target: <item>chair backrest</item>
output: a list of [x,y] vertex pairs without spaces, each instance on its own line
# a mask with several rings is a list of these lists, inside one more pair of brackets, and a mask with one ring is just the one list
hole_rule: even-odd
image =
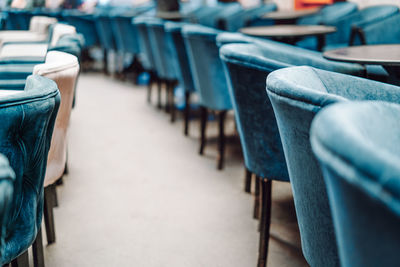
[[152,18],[150,18],[146,16],[138,16],[132,20],[132,22],[135,26],[137,30],[139,39],[139,46],[141,54],[142,64],[143,64],[145,69],[151,71],[155,71],[155,63],[150,41],[149,36],[148,30],[145,22]]
[[400,242],[399,238],[400,234],[400,150],[400,129],[398,121],[400,114],[400,105],[385,102],[371,101],[334,104],[320,112],[313,121],[311,129],[311,140],[312,148],[321,165],[326,185],[333,217],[341,264],[344,267],[385,266],[397,266],[400,261]]
[[53,80],[57,85],[59,89],[61,97],[61,102],[54,129],[51,145],[48,156],[47,168],[44,185],[45,187],[52,184],[58,180],[63,174],[66,161],[67,151],[67,139],[69,122],[72,108],[72,104],[74,95],[75,85],[79,71],[79,64],[77,58],[70,54],[56,51],[52,51],[47,54],[45,63],[37,65],[34,68],[33,73]]
[[211,28],[198,25],[187,25],[183,27],[182,32],[188,54],[191,72],[196,90],[199,92],[200,98],[200,102],[204,107],[216,110],[227,110],[232,108],[232,107],[226,80],[221,60],[219,57],[219,50],[216,44],[216,36],[220,31]]
[[9,218],[13,195],[13,185],[15,181],[15,174],[11,167],[10,167],[8,159],[4,155],[0,154],[0,253],[2,256],[5,246],[5,240],[6,228],[5,224]]
[[47,34],[49,30],[49,26],[52,24],[58,23],[56,18],[54,18],[43,16],[33,16],[30,22],[29,30],[33,32],[36,32],[40,34]]
[[312,15],[306,16],[297,20],[296,24],[312,25],[323,24],[331,24],[338,20],[355,12],[358,10],[357,4],[352,2],[338,2],[331,5],[324,6],[318,13]]
[[109,14],[106,12],[95,14],[94,17],[97,33],[99,37],[100,43],[103,49],[107,50],[111,50],[115,51],[116,49],[115,39],[112,28],[111,24],[111,20]]
[[138,34],[136,29],[131,22],[133,17],[129,15],[117,15],[111,17],[111,22],[116,42],[116,46],[118,51],[126,53],[138,54],[139,52]]
[[54,26],[51,31],[49,44],[52,45],[56,45],[59,39],[60,38],[64,35],[71,34],[76,34],[76,30],[74,26],[69,25],[60,23],[56,23],[58,24],[54,24]]
[[181,30],[184,25],[188,25],[186,23],[166,22],[165,25],[165,30],[169,35],[170,40],[173,47],[175,51],[175,55],[176,64],[178,67],[178,77],[180,81],[181,85],[183,85],[185,91],[194,91],[195,89],[192,76],[190,69],[189,61],[185,44],[183,39]]
[[30,247],[35,239],[38,230],[41,226],[43,207],[43,184],[46,170],[47,160],[54,125],[60,101],[60,96],[56,85],[52,80],[32,74],[27,80],[24,91],[0,98],[0,118],[2,122],[0,126],[0,152],[7,157],[16,175],[16,180],[14,184],[14,194],[10,217],[6,224],[6,245],[1,258],[1,264],[8,263]]
[[64,11],[63,14],[64,17],[68,23],[69,24],[75,27],[77,32],[82,34],[85,38],[85,47],[90,47],[95,46],[99,44],[99,37],[97,32],[95,23],[94,18],[92,15],[68,11]]
[[280,134],[293,192],[297,216],[301,237],[303,253],[310,266],[339,266],[339,261],[330,208],[321,171],[311,150],[309,139],[309,132],[312,119],[323,107],[336,102],[350,100],[382,100],[400,103],[400,87],[356,77],[303,66],[278,70],[270,74],[267,79],[267,91],[273,107]]
[[400,14],[397,14],[382,20],[365,26],[363,25],[360,26],[362,37],[366,44],[396,44],[400,43]]

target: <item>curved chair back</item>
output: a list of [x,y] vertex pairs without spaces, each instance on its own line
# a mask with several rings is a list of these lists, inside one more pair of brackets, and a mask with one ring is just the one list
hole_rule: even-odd
[[54,183],[63,175],[67,157],[67,139],[69,122],[72,108],[72,104],[74,95],[75,85],[79,71],[79,64],[77,58],[71,54],[55,51],[47,53],[45,64],[40,64],[35,66],[33,73],[53,80],[57,85],[59,89],[61,97],[61,102],[54,129],[51,145],[48,156],[47,169],[44,184],[45,187]]
[[360,34],[362,35],[363,42],[366,44],[396,44],[400,43],[400,13],[395,15],[387,18],[365,26],[360,26],[361,30]]
[[30,22],[29,31],[36,32],[40,34],[47,34],[49,30],[49,26],[53,24],[57,23],[57,19],[55,18],[48,17],[44,16],[33,16]]
[[35,239],[37,233],[41,226],[43,207],[43,185],[46,169],[48,152],[50,147],[51,138],[60,100],[59,92],[55,83],[47,78],[35,75],[28,77],[24,91],[0,98],[0,117],[2,122],[0,126],[0,152],[8,158],[11,166],[15,172],[16,178],[14,185],[14,194],[10,217],[6,224],[5,247],[1,259],[1,264],[9,263],[23,252],[27,250]]
[[68,23],[69,24],[75,27],[77,32],[82,34],[84,36],[85,40],[85,47],[90,47],[94,46],[99,45],[99,37],[97,33],[96,27],[94,19],[92,15],[85,14],[68,11],[68,12],[64,11],[63,14],[64,17]]
[[200,98],[200,103],[205,107],[214,110],[230,110],[232,107],[226,80],[221,60],[219,57],[219,50],[216,44],[216,36],[220,31],[210,28],[198,25],[187,25],[183,27],[182,32],[187,50],[190,64],[190,67],[196,90],[199,92]]
[[356,12],[358,8],[357,4],[352,2],[338,2],[331,5],[324,6],[318,13],[312,15],[306,16],[297,20],[296,24],[314,25],[321,24],[330,24],[344,17]]
[[161,78],[169,80],[173,80],[177,79],[177,67],[174,60],[170,59],[176,56],[172,48],[172,44],[170,39],[168,40],[167,36],[164,29],[164,22],[162,19],[154,18],[146,21],[147,28],[149,36],[150,43],[156,65],[157,73]]
[[400,189],[398,185],[400,181],[399,124],[400,106],[392,103],[366,101],[364,102],[335,104],[325,109],[318,114],[312,124],[311,131],[311,141],[312,147],[322,167],[333,217],[341,264],[342,267],[381,266],[396,266],[400,261],[400,242],[398,238],[400,234]]
[[116,49],[115,39],[114,36],[110,18],[108,14],[107,13],[103,14],[101,13],[94,16],[94,17],[97,33],[99,37],[100,43],[102,47],[104,50],[108,50],[115,51]]
[[56,45],[61,36],[69,34],[76,34],[76,30],[74,26],[67,25],[67,24],[66,24],[59,23],[55,24],[51,32],[50,41],[49,40],[49,45]]
[[111,21],[116,43],[117,48],[120,52],[129,53],[136,55],[139,51],[138,34],[136,28],[131,24],[133,16],[127,15],[123,15],[119,15],[113,16]]
[[311,122],[314,117],[323,107],[336,102],[350,100],[367,100],[376,99],[400,103],[400,87],[390,85],[361,78],[302,66],[283,69],[270,73],[267,79],[267,91],[273,107],[279,130],[293,192],[297,217],[301,236],[303,254],[311,266],[339,266],[339,261],[330,208],[321,171],[311,150],[309,139],[309,134]]
[[181,85],[183,85],[185,91],[193,92],[195,89],[191,72],[190,73],[190,68],[188,56],[186,48],[182,34],[182,27],[187,23],[169,22],[165,22],[165,30],[170,36],[171,43],[174,49],[175,53],[175,58],[177,63],[178,69],[178,77]]
[[13,197],[13,185],[15,181],[15,174],[11,167],[10,167],[8,159],[4,155],[0,154],[0,225],[1,229],[0,230],[0,253],[2,256],[5,244],[5,238],[6,230],[5,223],[9,219],[9,215]]
[[152,51],[148,30],[145,22],[152,18],[150,18],[145,16],[139,16],[141,17],[134,18],[132,21],[136,28],[138,33],[139,42],[139,46],[141,54],[141,61],[144,66],[145,69],[154,71],[156,70],[155,66],[156,66],[154,58]]

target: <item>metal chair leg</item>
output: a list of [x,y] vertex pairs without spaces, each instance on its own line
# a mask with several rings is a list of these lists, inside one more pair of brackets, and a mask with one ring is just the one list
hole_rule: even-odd
[[170,96],[171,86],[171,82],[169,81],[165,81],[165,86],[166,84],[165,89],[166,87],[165,92],[165,108],[164,106],[165,112],[169,113],[170,111]]
[[224,111],[220,111],[222,112],[219,112],[219,130],[218,149],[217,169],[221,170],[223,169],[224,161],[225,140],[225,134],[224,130],[226,114],[228,112]]
[[170,102],[169,100],[170,105],[170,109],[171,117],[170,119],[171,123],[175,122],[176,118],[176,112],[175,103],[174,90],[175,86],[175,82],[172,83],[170,90]]
[[40,229],[33,244],[32,243],[33,261],[34,267],[43,267],[45,266],[44,259],[43,247],[42,236],[42,230]]
[[184,119],[184,135],[187,136],[188,136],[189,126],[190,108],[190,92],[186,91],[185,94],[185,102]]
[[29,261],[28,250],[26,250],[26,251],[11,262],[11,266],[14,267],[29,267]]
[[154,74],[152,73],[150,73],[150,77],[149,82],[147,89],[147,102],[150,103],[151,103],[151,101],[152,87],[154,80]]
[[206,108],[204,107],[200,107],[201,111],[200,130],[200,145],[199,154],[202,155],[204,154],[204,149],[206,141],[205,138],[205,133],[207,124],[208,116],[208,112]]
[[44,218],[46,231],[47,241],[49,245],[55,242],[55,231],[54,218],[53,209],[55,201],[54,198],[56,189],[54,185],[49,185],[51,186],[47,186],[44,190],[45,194],[44,195]]
[[261,204],[262,202],[261,208],[260,233],[259,248],[258,267],[265,267],[267,263],[268,252],[270,232],[271,216],[271,196],[272,180],[267,179],[263,178],[261,181]]
[[162,83],[160,79],[157,79],[157,94],[158,92],[157,99],[157,105],[158,109],[161,109],[162,108],[161,101],[161,95]]
[[245,186],[244,186],[246,194],[247,193],[251,193],[251,186],[252,178],[252,174],[246,167],[245,169]]
[[261,177],[257,176],[255,178],[255,183],[254,206],[253,218],[255,219],[259,219],[260,217],[260,183],[260,178]]

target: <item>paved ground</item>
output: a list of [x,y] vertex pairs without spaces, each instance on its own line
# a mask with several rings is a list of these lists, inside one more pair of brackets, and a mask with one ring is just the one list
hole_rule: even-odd
[[[192,123],[189,137],[184,137],[180,119],[173,125],[169,123],[167,115],[145,102],[146,91],[144,87],[136,87],[128,82],[121,82],[99,74],[81,74],[78,87],[77,104],[72,116],[69,147],[69,160],[70,174],[64,178],[64,184],[58,187],[59,205],[55,210],[57,244],[45,247],[46,266],[130,266],[157,267],[164,266],[185,267],[210,266],[233,267],[256,266],[258,242],[257,222],[252,217],[253,197],[243,192],[243,169],[239,143],[233,139],[228,149],[225,171],[217,171],[215,167],[216,148],[213,139],[205,151],[205,156],[198,156],[197,122]],[[270,245],[268,266],[307,266],[302,256],[292,197],[289,184],[274,182],[273,187],[272,234]],[[231,117],[227,127],[230,134],[234,135],[234,125]],[[211,123],[210,135],[217,133]]]

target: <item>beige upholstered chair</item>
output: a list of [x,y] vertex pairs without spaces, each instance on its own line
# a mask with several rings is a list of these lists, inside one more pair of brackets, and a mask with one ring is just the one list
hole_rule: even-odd
[[79,64],[77,58],[70,54],[56,51],[52,51],[47,54],[45,63],[35,66],[33,73],[54,80],[58,86],[61,96],[61,103],[56,120],[49,153],[48,158],[47,167],[44,184],[45,190],[45,202],[44,211],[47,239],[49,244],[55,242],[54,220],[53,215],[53,208],[57,203],[55,184],[63,175],[65,170],[67,159],[67,141],[68,129],[74,93],[75,84],[79,70]]

